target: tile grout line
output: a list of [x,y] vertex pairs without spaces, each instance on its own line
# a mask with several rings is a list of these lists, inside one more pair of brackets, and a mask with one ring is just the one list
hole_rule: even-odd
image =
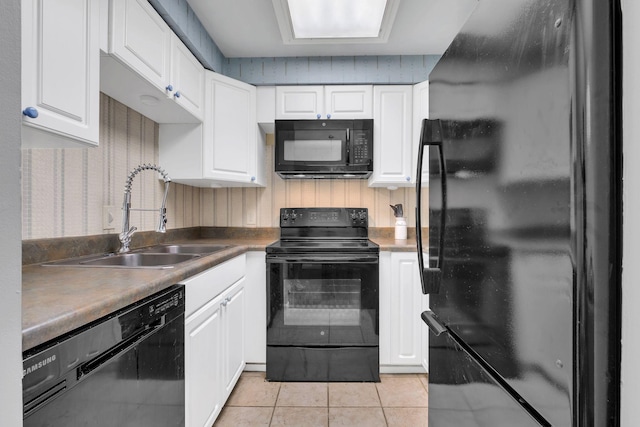
[[388,427],[389,423],[387,417],[382,401],[378,387],[378,384],[382,384],[382,378],[381,378],[379,383],[377,383],[375,384],[376,392],[378,396],[378,399],[380,403],[380,407],[382,411],[385,424],[385,426],[387,426]]
[[[272,410],[271,415],[269,422],[269,427],[273,423],[273,419],[277,405],[277,403],[281,389],[282,389],[282,383],[280,382],[278,382],[278,391],[275,398]],[[264,381],[266,382],[266,378]]]

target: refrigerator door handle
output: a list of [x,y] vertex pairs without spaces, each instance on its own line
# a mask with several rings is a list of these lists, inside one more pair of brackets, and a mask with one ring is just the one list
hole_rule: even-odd
[[[423,119],[419,147],[417,166],[416,193],[416,234],[418,258],[418,264],[423,294],[435,294],[439,293],[441,283],[442,279],[444,242],[446,223],[447,197],[447,186],[445,162],[442,144],[443,143],[441,121],[438,119]],[[422,176],[422,169],[425,146],[435,146],[438,148],[439,160],[439,172],[441,180],[441,199],[440,222],[438,252],[437,267],[424,267],[422,235],[421,213],[422,205],[421,198]]]
[[446,327],[441,323],[435,314],[432,311],[429,310],[422,312],[421,317],[424,323],[426,323],[429,328],[434,335],[438,336],[447,331]]

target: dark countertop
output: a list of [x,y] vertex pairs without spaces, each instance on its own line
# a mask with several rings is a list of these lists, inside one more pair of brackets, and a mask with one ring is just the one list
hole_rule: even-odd
[[91,322],[162,290],[184,279],[251,250],[262,250],[274,240],[214,239],[199,239],[197,243],[212,243],[233,245],[228,248],[176,266],[170,269],[139,269],[64,267],[60,266],[48,267],[37,264],[23,266],[22,274],[22,330],[23,352]]
[[[170,269],[123,269],[116,268],[46,267],[39,264],[24,265],[22,275],[22,303],[23,351],[28,350],[129,305],[209,268],[249,251],[264,250],[274,239],[261,236],[255,238],[242,237],[197,239],[197,243],[207,243],[232,245],[228,248],[176,266]],[[376,237],[371,240],[380,245],[380,251],[415,251],[415,239],[401,240],[385,237]],[[194,242],[194,240],[182,240],[174,243]]]
[[416,252],[417,248],[415,238],[409,238],[405,240],[395,240],[394,238],[384,237],[375,237],[369,239],[376,243],[380,246],[380,251],[405,252]]

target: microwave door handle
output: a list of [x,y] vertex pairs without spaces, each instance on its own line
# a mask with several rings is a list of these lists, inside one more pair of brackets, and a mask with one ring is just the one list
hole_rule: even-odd
[[[424,119],[421,132],[417,165],[416,186],[416,234],[418,262],[422,291],[425,294],[435,294],[439,293],[442,278],[444,255],[444,243],[446,223],[447,199],[447,180],[444,155],[442,143],[443,143],[441,122],[437,119],[434,120]],[[424,147],[433,146],[437,147],[439,156],[439,172],[441,179],[441,201],[439,238],[437,267],[424,267],[423,252],[421,215],[422,205],[421,199],[422,175],[422,169],[424,153]]]

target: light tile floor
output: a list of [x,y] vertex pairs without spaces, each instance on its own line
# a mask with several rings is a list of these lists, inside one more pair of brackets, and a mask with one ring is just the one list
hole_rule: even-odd
[[371,427],[418,427],[427,426],[428,386],[426,374],[381,374],[381,383],[287,383],[269,382],[264,379],[264,373],[256,372],[244,372],[241,377],[214,426],[219,427],[256,427],[260,426],[333,427],[343,426],[354,427],[362,426]]

